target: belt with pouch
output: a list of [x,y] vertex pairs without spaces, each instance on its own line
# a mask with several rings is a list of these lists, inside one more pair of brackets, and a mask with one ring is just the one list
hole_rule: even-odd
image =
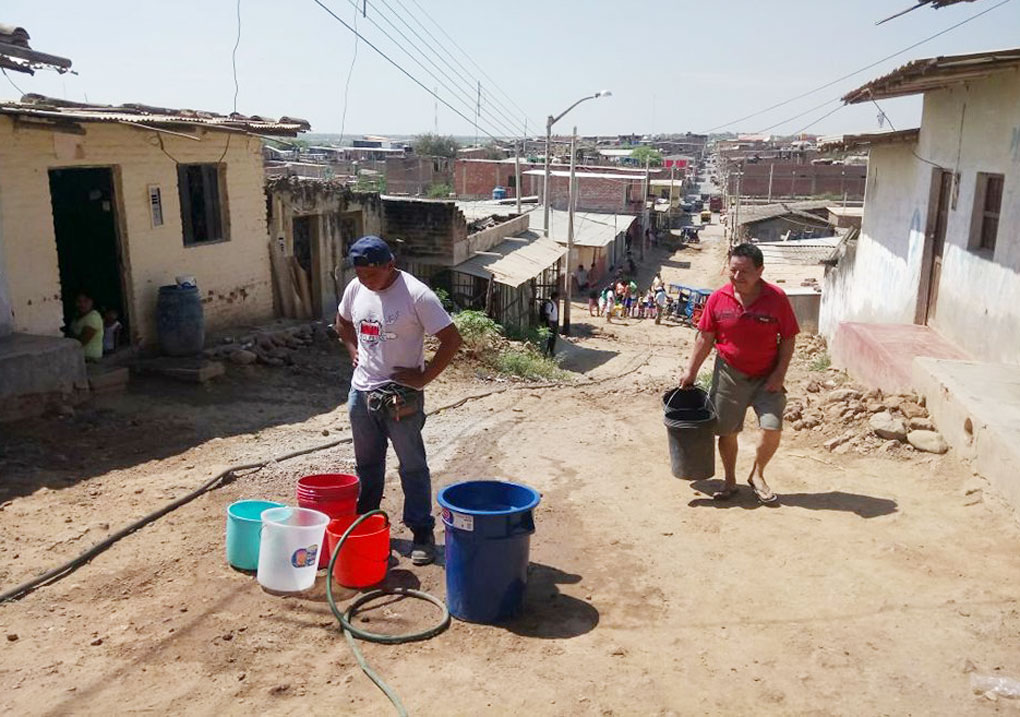
[[423,391],[415,389],[391,382],[370,391],[368,395],[368,409],[370,413],[382,413],[391,419],[397,421],[415,415],[423,406]]

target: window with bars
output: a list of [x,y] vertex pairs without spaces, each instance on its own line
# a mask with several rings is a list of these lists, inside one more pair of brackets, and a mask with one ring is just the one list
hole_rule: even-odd
[[1004,175],[980,172],[977,176],[971,234],[969,244],[971,250],[986,253],[993,253],[995,248],[1004,186]]
[[221,199],[222,168],[220,164],[178,164],[178,186],[181,210],[184,245],[189,246],[224,241],[228,239],[225,220],[224,205]]

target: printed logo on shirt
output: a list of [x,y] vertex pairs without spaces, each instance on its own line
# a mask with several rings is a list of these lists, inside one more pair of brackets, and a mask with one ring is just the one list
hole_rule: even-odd
[[383,325],[377,320],[373,319],[363,319],[359,325],[359,338],[361,343],[366,347],[373,347],[382,342],[390,340],[395,340],[398,336],[394,333],[384,331]]

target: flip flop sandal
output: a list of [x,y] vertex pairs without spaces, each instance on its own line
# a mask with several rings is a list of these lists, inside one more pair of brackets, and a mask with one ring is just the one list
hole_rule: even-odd
[[734,487],[724,489],[716,492],[711,495],[712,500],[719,501],[727,501],[734,497],[738,494],[738,490],[737,486],[732,486]]
[[769,504],[774,503],[778,500],[778,496],[774,492],[770,495],[763,494],[763,493],[752,481],[752,479],[748,479],[748,484],[752,489],[758,501],[762,504]]

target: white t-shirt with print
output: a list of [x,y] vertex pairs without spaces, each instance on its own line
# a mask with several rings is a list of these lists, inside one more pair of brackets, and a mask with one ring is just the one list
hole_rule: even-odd
[[358,365],[353,373],[352,386],[357,390],[370,391],[392,381],[392,375],[399,367],[424,369],[424,334],[433,335],[450,325],[453,321],[430,288],[412,275],[399,271],[398,277],[391,286],[379,293],[368,289],[355,279],[348,284],[338,308],[340,316],[354,325],[358,341]]

